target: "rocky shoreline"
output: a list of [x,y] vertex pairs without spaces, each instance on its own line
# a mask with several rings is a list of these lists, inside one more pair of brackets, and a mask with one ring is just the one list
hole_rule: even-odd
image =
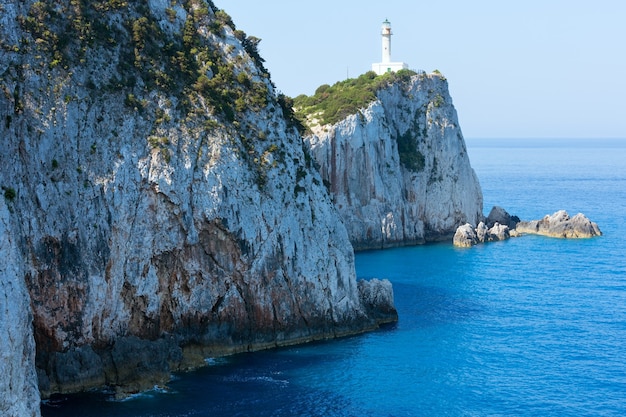
[[589,238],[602,235],[598,225],[590,220],[584,214],[579,213],[572,217],[564,210],[560,210],[539,220],[522,221],[516,216],[512,216],[503,208],[494,206],[484,222],[482,221],[476,226],[467,223],[458,227],[453,238],[453,244],[457,247],[471,247],[485,242],[505,240],[511,237],[517,237],[527,234],[533,234],[558,238]]
[[101,389],[113,393],[116,399],[123,399],[156,386],[164,386],[171,380],[172,372],[185,372],[205,366],[207,357],[217,357],[281,347],[327,339],[351,336],[374,330],[382,325],[393,323],[399,319],[393,303],[393,288],[388,280],[372,279],[357,281],[358,293],[363,306],[364,314],[333,325],[327,325],[325,332],[318,332],[308,329],[303,329],[298,333],[281,339],[276,337],[262,341],[252,341],[248,343],[232,343],[197,339],[193,341],[187,340],[181,335],[171,334],[164,335],[155,340],[146,340],[133,335],[117,338],[112,346],[94,347],[89,345],[72,348],[65,352],[59,352],[48,356],[46,369],[38,369],[39,388],[41,397],[45,399],[55,394],[69,394]]

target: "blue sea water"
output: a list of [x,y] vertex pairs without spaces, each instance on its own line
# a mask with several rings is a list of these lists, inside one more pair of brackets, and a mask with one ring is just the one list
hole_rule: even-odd
[[68,398],[59,398],[42,406],[43,416],[126,416],[130,417],[241,416],[626,416],[626,199],[626,140],[468,140],[468,152],[483,189],[486,212],[495,204],[524,219],[536,219],[563,208],[573,215],[581,211],[599,224],[604,236],[585,240],[566,240],[529,236],[460,250],[445,243],[357,254],[357,273],[361,278],[382,277],[392,280],[400,319],[396,325],[357,337],[210,360],[209,366],[192,373],[177,375],[166,390],[150,392],[122,402],[111,401],[106,395],[96,393]]

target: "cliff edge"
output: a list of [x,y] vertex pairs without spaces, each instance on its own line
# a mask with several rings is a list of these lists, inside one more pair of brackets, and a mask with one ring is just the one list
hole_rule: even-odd
[[[312,132],[305,138],[342,218],[355,249],[381,248],[414,244],[451,238],[458,226],[467,222],[475,224],[482,218],[482,192],[476,175],[471,167],[465,144],[445,78],[439,73],[428,74],[405,71],[378,77],[373,73],[367,73],[355,80],[344,82],[334,88],[362,91],[368,89],[372,99],[360,108],[350,110],[347,105],[329,117],[326,109],[320,111],[320,102],[333,93],[326,87],[318,91],[315,97],[308,100],[296,99],[297,108]],[[349,113],[346,117],[336,117],[342,114]]]
[[0,411],[4,415],[38,414],[39,388],[43,397],[108,385],[123,395],[166,381],[172,371],[202,364],[202,357],[271,347],[360,332],[397,319],[390,285],[386,281],[356,282],[353,251],[346,232],[295,127],[291,109],[276,92],[257,50],[258,40],[236,29],[229,16],[208,1],[28,1],[0,2],[0,136],[4,139],[0,162],[0,183],[4,196],[0,206],[2,269],[1,283],[8,305],[0,296],[2,355],[0,366],[11,382],[0,385]]

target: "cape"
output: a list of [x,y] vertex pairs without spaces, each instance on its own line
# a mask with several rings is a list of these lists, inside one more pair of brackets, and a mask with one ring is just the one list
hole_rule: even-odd
[[[466,223],[477,224],[483,217],[483,197],[478,179],[470,164],[465,143],[448,89],[447,80],[439,73],[426,74],[403,70],[389,77],[389,82],[380,84],[371,102],[336,122],[325,124],[319,123],[319,113],[314,113],[306,121],[312,132],[305,137],[324,180],[330,190],[355,249],[373,249],[451,239],[459,225]],[[360,83],[366,84],[373,73],[367,73],[355,81],[357,91]]]
[[228,15],[208,1],[54,1],[10,1],[0,3],[0,136],[4,141],[0,160],[0,260],[0,372],[0,413],[4,415],[38,415],[40,397],[110,386],[122,396],[167,381],[172,371],[202,365],[206,356],[254,350],[362,332],[397,319],[390,282],[377,280],[357,283],[353,250],[345,229],[300,136],[285,97],[277,93],[257,49],[258,40],[237,29]]

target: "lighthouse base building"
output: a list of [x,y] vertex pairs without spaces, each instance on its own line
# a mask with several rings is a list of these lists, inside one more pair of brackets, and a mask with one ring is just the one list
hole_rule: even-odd
[[396,72],[402,69],[407,69],[409,68],[407,64],[403,62],[392,62],[384,63],[372,63],[372,71],[376,72],[378,75],[382,75],[388,72]]

